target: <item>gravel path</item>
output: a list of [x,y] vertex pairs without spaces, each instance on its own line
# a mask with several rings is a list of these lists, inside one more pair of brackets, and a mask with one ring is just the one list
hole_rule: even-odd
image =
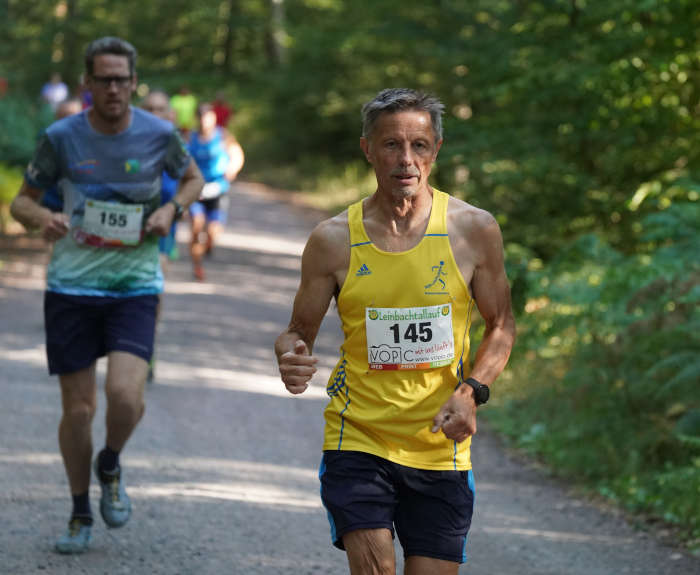
[[[346,574],[345,554],[331,547],[327,519],[319,500],[317,470],[320,457],[325,380],[334,361],[342,332],[332,309],[324,323],[316,349],[323,366],[307,393],[293,398],[285,393],[277,375],[271,344],[288,320],[298,281],[299,254],[319,215],[283,202],[257,185],[239,184],[231,202],[229,227],[207,267],[208,282],[193,282],[184,244],[179,245],[184,256],[171,267],[159,334],[156,382],[147,389],[147,414],[123,454],[126,481],[134,504],[133,520],[121,530],[107,530],[97,517],[90,552],[80,557],[62,557],[51,551],[55,537],[63,529],[69,513],[68,489],[57,447],[56,430],[60,415],[58,383],[46,374],[43,339],[42,298],[46,257],[40,241],[22,236],[0,239],[0,518],[0,574],[53,574]],[[478,502],[468,546],[469,562],[459,572],[477,575],[699,575],[700,562],[631,528],[619,514],[597,509],[533,467],[508,454],[482,425],[474,446]],[[97,449],[104,440],[104,403],[102,394],[93,430]],[[97,509],[98,487],[92,485],[93,509]],[[183,224],[179,240],[187,240],[187,230]],[[104,361],[97,368],[103,378]]]

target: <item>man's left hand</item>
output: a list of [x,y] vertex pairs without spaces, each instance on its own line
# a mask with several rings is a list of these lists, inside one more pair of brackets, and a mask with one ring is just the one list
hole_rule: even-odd
[[466,385],[460,385],[443,405],[433,420],[433,425],[431,430],[434,434],[441,429],[447,438],[460,442],[475,434],[477,429],[476,418],[477,407],[473,397],[473,389]]
[[168,202],[160,207],[150,215],[146,223],[145,228],[146,232],[161,236],[167,236],[171,227],[175,209],[172,203]]

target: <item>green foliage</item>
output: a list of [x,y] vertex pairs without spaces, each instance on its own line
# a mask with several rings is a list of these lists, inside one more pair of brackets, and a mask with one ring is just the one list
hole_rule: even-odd
[[513,362],[514,381],[525,382],[508,390],[509,399],[492,416],[497,425],[524,448],[544,458],[563,473],[592,482],[631,507],[659,513],[661,518],[684,525],[692,537],[700,537],[699,511],[700,507],[700,359],[700,233],[700,205],[694,203],[678,204],[643,219],[638,254],[624,255],[596,236],[583,236],[559,252],[549,265],[528,272],[529,298],[519,322],[519,348]]
[[37,108],[28,103],[24,99],[7,97],[0,99],[0,158],[7,164],[23,166],[31,159],[39,133],[50,123],[51,112],[42,107]]
[[[3,46],[11,47],[13,57],[2,61],[0,72],[8,75],[12,91],[36,94],[53,71],[61,72],[66,83],[73,89],[77,88],[79,77],[83,70],[84,51],[90,41],[102,36],[121,36],[134,44],[139,53],[138,69],[145,74],[161,72],[174,73],[188,83],[187,74],[208,73],[218,85],[226,82],[218,74],[245,73],[265,70],[265,24],[268,17],[266,3],[255,0],[223,0],[201,3],[182,0],[153,0],[148,2],[124,0],[117,6],[104,0],[84,0],[68,2],[7,0],[7,19],[2,21]],[[229,31],[232,41],[227,44]]]

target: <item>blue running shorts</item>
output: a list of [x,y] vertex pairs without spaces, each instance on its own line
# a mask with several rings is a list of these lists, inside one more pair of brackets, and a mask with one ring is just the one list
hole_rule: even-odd
[[107,297],[70,295],[47,291],[44,300],[44,309],[46,336],[46,348],[50,375],[72,373],[88,367],[101,357],[112,351],[128,352],[149,362],[153,352],[156,310],[158,295],[143,295],[131,297]]
[[221,195],[219,197],[197,201],[191,204],[189,208],[191,217],[194,217],[201,214],[205,215],[207,222],[214,222],[225,223],[226,215],[220,205],[221,201]]
[[400,465],[368,453],[352,451],[325,451],[319,471],[322,501],[328,512],[333,544],[343,550],[342,535],[357,529],[385,528],[398,535],[405,557],[422,556],[460,563],[466,562],[466,543],[474,506],[474,484],[472,471],[439,471],[418,469]]

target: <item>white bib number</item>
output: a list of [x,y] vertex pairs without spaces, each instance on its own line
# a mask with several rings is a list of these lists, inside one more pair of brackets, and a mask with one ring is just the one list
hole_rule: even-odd
[[216,182],[211,182],[205,184],[199,196],[199,200],[204,200],[213,199],[221,195],[221,187],[220,183]]
[[82,230],[87,236],[98,240],[100,244],[105,246],[134,245],[140,244],[144,209],[142,204],[124,204],[87,199],[85,203],[85,211],[82,226]]
[[451,304],[441,304],[434,306],[407,308],[366,308],[366,330],[369,368],[373,370],[409,370],[433,368],[451,364],[454,357],[454,342],[451,311]]

